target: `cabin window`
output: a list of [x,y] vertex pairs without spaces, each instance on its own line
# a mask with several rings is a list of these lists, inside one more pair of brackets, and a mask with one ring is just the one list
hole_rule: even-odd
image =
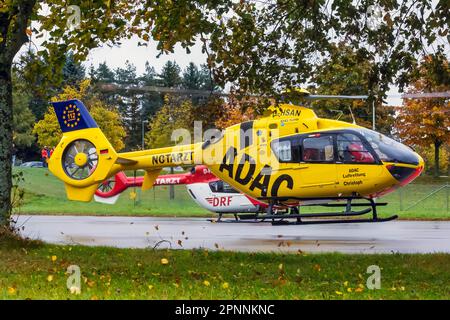
[[309,162],[330,162],[334,161],[334,154],[333,137],[328,135],[321,135],[320,134],[309,137],[303,139],[303,146],[302,161]]
[[292,161],[291,146],[291,141],[287,140],[285,141],[279,141],[277,145],[277,148],[276,153],[278,154],[279,160],[284,162],[288,162]]
[[227,183],[223,181],[219,180],[220,181],[214,181],[209,183],[209,186],[212,192],[219,193],[239,193],[239,191],[238,191],[233,188]]
[[292,137],[281,138],[272,142],[272,149],[274,153],[280,162],[299,162],[300,147],[299,140],[299,136],[290,136]]
[[348,133],[337,134],[337,136],[338,161],[345,163],[375,163],[375,160],[372,154],[368,151],[366,147],[362,141],[359,137],[353,134]]

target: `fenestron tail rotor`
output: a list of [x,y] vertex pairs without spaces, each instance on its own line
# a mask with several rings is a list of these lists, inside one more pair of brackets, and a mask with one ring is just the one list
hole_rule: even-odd
[[101,183],[96,191],[101,194],[106,194],[110,192],[110,191],[114,189],[116,183],[115,178],[116,177],[112,177],[107,180]]
[[65,173],[71,178],[77,180],[83,180],[89,177],[93,174],[97,167],[98,163],[98,155],[97,151],[95,147],[92,143],[87,140],[81,139],[71,142],[65,150],[62,158],[62,162]]
[[[124,182],[123,181],[121,182],[119,177],[119,182],[117,183],[116,179],[116,175],[102,182],[97,189],[94,198],[96,202],[108,204],[115,204],[117,201],[119,197],[121,192],[117,192],[117,195],[116,193],[115,195],[113,190],[117,187],[121,188]],[[121,174],[125,175],[123,173],[119,173],[119,175]]]

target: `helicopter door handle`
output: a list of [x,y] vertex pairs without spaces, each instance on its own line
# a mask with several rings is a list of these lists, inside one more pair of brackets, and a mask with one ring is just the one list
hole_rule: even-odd
[[300,166],[295,167],[291,167],[275,169],[274,168],[273,173],[274,173],[278,171],[279,172],[289,170],[297,170],[309,168],[309,165],[302,165]]
[[281,172],[289,170],[296,170],[305,169],[309,167],[310,166],[301,166],[297,167],[293,167],[285,168],[274,169],[272,172],[272,173]]

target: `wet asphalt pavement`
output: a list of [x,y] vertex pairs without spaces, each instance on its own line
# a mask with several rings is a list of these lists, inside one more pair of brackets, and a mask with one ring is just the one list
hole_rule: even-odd
[[24,226],[23,235],[55,244],[74,244],[96,246],[110,246],[126,248],[169,248],[178,249],[207,248],[213,250],[221,249],[238,251],[293,252],[300,250],[304,252],[380,253],[422,253],[443,252],[450,253],[450,221],[394,221],[378,223],[273,226],[268,223],[212,223],[203,218],[165,218],[143,217],[104,217],[82,216],[22,216],[18,217],[17,226]]

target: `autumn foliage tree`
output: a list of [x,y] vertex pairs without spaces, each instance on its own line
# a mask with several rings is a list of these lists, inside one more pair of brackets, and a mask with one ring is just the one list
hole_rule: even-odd
[[257,99],[250,98],[243,101],[238,99],[232,95],[228,99],[223,105],[223,115],[216,120],[215,124],[218,129],[224,129],[233,125],[243,122],[253,120],[257,117],[257,112],[256,114],[255,108],[258,104]]
[[172,133],[178,129],[186,129],[186,133],[192,133],[193,129],[194,119],[193,107],[192,102],[188,99],[184,101],[172,96],[166,95],[164,98],[164,104],[151,120],[148,127],[149,131],[145,134],[145,142],[147,147],[152,148],[164,147],[165,146],[173,145],[182,142],[178,140],[176,141],[172,139]]
[[[434,98],[430,99],[406,99],[403,106],[398,109],[398,117],[395,123],[396,128],[400,137],[407,143],[425,148],[427,148],[431,145],[434,149],[434,176],[437,177],[440,173],[439,167],[440,150],[443,145],[449,146],[450,142],[450,103],[448,99],[440,98]],[[409,89],[409,93],[422,93],[450,91],[450,70],[448,61],[444,56],[438,55],[425,57],[417,71],[417,80],[413,82]]]
[[383,133],[390,135],[393,122],[393,109],[382,105],[382,92],[378,92],[372,88],[370,77],[374,64],[366,55],[357,52],[344,43],[330,48],[330,56],[325,59],[317,66],[312,74],[312,80],[313,84],[310,89],[313,93],[329,95],[371,95],[370,100],[355,100],[341,99],[319,100],[311,104],[319,117],[334,118],[340,117],[340,120],[352,122],[352,113],[357,124],[368,128],[372,128],[372,103],[375,102],[376,110],[376,130]]

